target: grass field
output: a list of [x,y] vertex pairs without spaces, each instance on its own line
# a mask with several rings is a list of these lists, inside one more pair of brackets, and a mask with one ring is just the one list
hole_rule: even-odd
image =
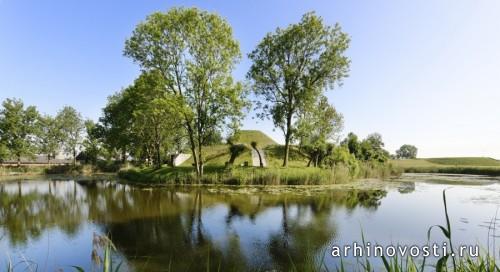
[[500,167],[500,161],[492,158],[484,157],[452,157],[448,158],[434,158],[424,159],[427,161],[434,164],[448,165],[467,166],[496,166]]
[[400,168],[403,171],[409,173],[437,173],[460,174],[470,174],[485,175],[500,176],[500,161],[491,158],[483,157],[449,157],[445,158],[431,158],[419,159],[397,160],[390,161],[396,168]]

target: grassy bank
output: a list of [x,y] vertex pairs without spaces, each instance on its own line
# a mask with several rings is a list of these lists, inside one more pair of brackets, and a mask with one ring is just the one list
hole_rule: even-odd
[[9,176],[21,176],[34,175],[43,175],[48,168],[47,166],[0,166],[0,177]]
[[80,175],[88,175],[103,174],[116,173],[120,169],[120,165],[113,163],[103,163],[103,164],[94,166],[90,165],[75,165],[77,166],[69,165],[32,165],[10,166],[0,166],[0,178],[19,177],[39,176],[50,175],[65,175],[69,176]]
[[[377,165],[363,164],[355,177],[351,176],[349,170],[343,166],[338,166],[333,169],[327,169],[308,167],[290,167],[286,168],[274,167],[267,168],[249,167],[227,167],[207,166],[201,183],[206,184],[254,185],[310,185],[333,184],[344,183],[356,178],[384,178],[399,174],[391,165]],[[179,167],[164,167],[160,169],[146,168],[135,168],[119,171],[118,176],[131,182],[144,183],[169,184],[193,184],[198,183],[194,170],[191,166],[183,166]]]
[[400,171],[407,173],[432,173],[455,174],[466,174],[481,175],[500,176],[500,161],[491,158],[477,157],[458,157],[454,158],[440,158],[418,159],[398,160],[394,160],[391,162],[395,167],[400,169]]

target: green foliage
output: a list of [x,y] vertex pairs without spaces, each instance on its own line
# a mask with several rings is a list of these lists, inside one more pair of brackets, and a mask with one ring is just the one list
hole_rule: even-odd
[[357,135],[352,132],[350,132],[346,138],[340,144],[348,147],[350,153],[354,155],[356,158],[360,160],[363,159],[361,148],[361,146]]
[[73,163],[76,163],[77,150],[80,148],[83,138],[84,125],[83,120],[80,113],[74,108],[69,106],[65,106],[61,111],[59,111],[56,117],[56,121],[61,128],[62,132],[62,140],[64,149],[66,153],[72,154],[73,158]]
[[40,131],[38,139],[39,151],[47,156],[47,160],[49,161],[54,158],[59,153],[62,144],[64,140],[64,136],[62,126],[57,118],[54,118],[48,115],[40,116]]
[[96,165],[99,158],[103,153],[102,146],[102,142],[103,132],[104,128],[91,120],[86,120],[84,124],[86,132],[86,136],[83,142],[84,151],[81,154],[83,153],[85,158],[84,159],[86,163],[91,163],[92,165]]
[[6,99],[2,104],[3,108],[0,112],[0,143],[4,146],[3,156],[6,156],[5,148],[9,151],[8,153],[19,161],[20,161],[21,157],[33,157],[37,150],[37,136],[39,133],[39,114],[36,108],[33,106],[24,107],[24,103],[20,100],[16,99]]
[[[339,176],[336,177],[334,172],[330,170],[318,168],[270,168],[236,167],[228,168],[207,166],[206,173],[202,181],[206,184],[256,185],[312,185],[340,183],[349,181],[349,177]],[[173,168],[169,167],[165,167],[157,170],[151,168],[123,170],[119,172],[119,177],[126,179],[133,182],[144,183],[190,184],[197,183],[196,174],[191,167],[179,167]]]
[[416,147],[412,145],[404,144],[406,145],[402,145],[397,151],[396,149],[396,157],[400,159],[416,159],[417,155],[417,151],[418,151]]
[[103,109],[103,116],[99,119],[104,128],[103,140],[110,155],[110,157],[119,157],[115,152],[120,152],[122,156],[121,160],[125,160],[125,153],[129,150],[131,143],[135,138],[132,137],[131,128],[132,114],[134,105],[126,95],[127,89],[126,89],[109,97],[106,105]]
[[253,141],[251,142],[251,146],[253,149],[257,149],[258,147],[258,142],[257,141]]
[[229,164],[233,164],[238,156],[240,156],[243,152],[247,150],[247,148],[245,145],[241,144],[230,144],[229,149],[230,154],[230,158],[228,162]]
[[209,132],[207,132],[203,141],[203,145],[207,146],[214,145],[222,144],[223,138],[220,131],[213,129]]
[[163,152],[172,152],[183,148],[183,134],[178,120],[181,116],[178,111],[178,98],[164,91],[162,78],[156,71],[142,73],[133,84],[110,98],[104,110],[104,116],[101,120],[104,126],[104,141],[110,149],[119,150],[122,154],[122,161],[126,152],[134,156],[139,162],[154,162],[155,166],[160,167],[164,157]]
[[254,93],[263,99],[257,105],[262,109],[261,118],[271,117],[275,125],[283,131],[285,138],[285,153],[283,165],[288,166],[289,145],[293,140],[296,128],[295,122],[301,112],[306,111],[317,101],[324,89],[328,87],[332,88],[348,75],[349,59],[343,55],[349,44],[348,35],[342,32],[339,25],[332,27],[324,25],[322,19],[313,13],[307,13],[302,18],[300,22],[283,29],[278,28],[274,33],[268,33],[249,56],[253,62],[247,77],[252,80]]
[[338,165],[344,165],[349,169],[349,173],[351,177],[355,177],[358,175],[360,166],[358,161],[354,155],[354,154],[350,153],[348,148],[345,146],[340,146],[333,149],[333,151],[330,155],[325,158],[325,165],[330,168],[334,168]]
[[389,160],[390,156],[389,152],[383,149],[384,145],[381,134],[376,133],[368,135],[366,139],[361,142],[361,152],[365,161],[373,161],[383,163]]
[[179,99],[173,95],[164,91],[161,76],[157,73],[143,73],[127,91],[129,96],[130,102],[133,103],[133,109],[131,115],[131,129],[137,141],[133,143],[136,157],[140,157],[140,153],[150,161],[153,161],[155,166],[159,168],[163,160],[162,152],[173,152],[177,147],[175,144],[176,137],[184,135],[178,132],[182,128],[178,121],[180,117],[178,110]]
[[389,160],[390,156],[389,152],[384,149],[384,145],[381,134],[376,133],[370,134],[363,140],[359,143],[358,137],[352,132],[348,134],[347,138],[343,140],[341,144],[348,148],[350,153],[354,155],[357,159],[362,161],[369,162],[385,163]]
[[324,158],[330,154],[331,154],[333,147],[331,143],[337,141],[338,135],[341,131],[343,126],[343,116],[334,109],[334,107],[329,104],[327,98],[322,95],[317,103],[317,104],[307,111],[303,111],[298,122],[296,136],[299,141],[301,151],[309,156],[309,165],[312,162],[315,167],[321,166]]
[[124,54],[130,57],[146,71],[157,71],[161,78],[165,91],[176,98],[175,111],[181,114],[184,127],[189,140],[198,176],[203,175],[203,163],[202,146],[208,135],[221,128],[226,127],[243,117],[241,109],[246,105],[242,85],[234,81],[231,74],[235,64],[240,58],[239,46],[232,33],[230,25],[218,15],[199,10],[195,8],[174,8],[165,13],[156,12],[148,16],[146,20],[138,25],[126,43]]
[[9,151],[6,146],[1,140],[0,138],[0,163],[1,163],[9,157]]

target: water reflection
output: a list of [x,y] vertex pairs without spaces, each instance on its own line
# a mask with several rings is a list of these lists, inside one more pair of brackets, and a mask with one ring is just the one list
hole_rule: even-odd
[[[321,257],[331,241],[337,238],[338,225],[334,215],[340,210],[351,213],[358,209],[374,212],[388,192],[381,190],[326,190],[320,194],[312,196],[303,196],[291,194],[229,194],[211,193],[203,188],[167,188],[155,189],[134,187],[110,182],[79,182],[54,180],[38,182],[33,181],[0,184],[0,238],[4,234],[7,250],[15,251],[18,247],[34,248],[44,234],[56,230],[61,232],[64,240],[87,240],[91,244],[92,237],[88,226],[95,226],[98,231],[108,235],[126,260],[127,267],[133,270],[146,271],[164,270],[169,267],[173,271],[191,271],[223,269],[233,271],[278,269],[287,271],[293,266],[299,269],[313,258]],[[90,268],[89,259],[91,246],[78,246],[73,249],[72,264]],[[62,259],[56,264],[59,252],[64,252],[65,248],[54,243],[50,250],[55,251],[53,270],[67,260]],[[27,255],[35,261],[44,259],[45,254],[27,250]]]
[[20,182],[13,184],[2,184],[0,187],[0,225],[4,234],[13,246],[26,244],[31,239],[37,239],[45,230],[53,228],[58,228],[70,237],[76,234],[81,223],[85,221],[84,210],[84,198],[76,194],[77,187],[76,183],[69,184],[65,182],[52,181],[45,183],[45,188],[36,185],[30,186]]

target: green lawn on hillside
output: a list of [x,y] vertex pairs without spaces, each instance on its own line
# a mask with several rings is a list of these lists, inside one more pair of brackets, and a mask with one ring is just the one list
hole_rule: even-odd
[[[259,148],[263,149],[268,165],[268,167],[275,168],[281,167],[283,163],[284,151],[284,146],[279,145],[271,138],[262,132],[257,130],[242,130],[238,139],[236,142],[239,144],[244,144],[247,148],[241,155],[236,158],[234,165],[242,165],[246,162],[252,167],[251,144],[252,141],[256,141]],[[211,146],[203,147],[203,150],[206,166],[224,166],[226,162],[230,160],[229,146],[226,144],[220,144]],[[305,167],[308,161],[306,157],[299,152],[296,147],[292,146],[290,147],[289,167]],[[181,165],[183,166],[191,166],[194,162],[192,157]]]
[[240,135],[237,141],[239,143],[250,145],[252,141],[256,141],[257,143],[261,148],[264,147],[272,145],[277,145],[278,143],[271,138],[269,136],[262,132],[257,130],[240,130]]
[[[273,185],[312,185],[342,183],[353,179],[347,167],[339,165],[332,169],[328,169],[312,167],[307,167],[308,158],[298,150],[297,146],[290,146],[290,154],[287,168],[283,167],[284,146],[279,144],[260,131],[243,130],[240,137],[234,144],[243,144],[246,148],[236,159],[233,165],[227,168],[226,163],[230,158],[229,144],[222,144],[203,147],[204,166],[204,175],[201,181],[197,179],[193,166],[193,158],[189,159],[180,166],[176,167],[165,166],[160,169],[149,167],[127,169],[119,172],[118,176],[130,181],[148,183],[185,184],[202,183],[208,184]],[[396,174],[390,165],[382,167],[362,164],[356,177],[367,178],[383,178]],[[264,152],[268,165],[266,168],[252,167],[251,141],[257,141],[258,145]],[[247,162],[249,167],[242,166]]]
[[500,175],[500,161],[491,158],[483,157],[445,157],[443,158],[408,159],[404,160],[392,160],[391,162],[395,167],[399,168],[408,173],[438,173],[461,174],[474,174],[493,175],[497,176]]
[[[224,166],[226,162],[228,162],[230,158],[229,145],[225,144],[221,144],[219,145],[215,145],[204,147],[202,148],[204,157],[204,162],[205,166]],[[236,158],[234,165],[241,165],[247,162],[251,166],[252,162],[251,153],[251,147],[247,146],[246,150]],[[181,166],[190,166],[194,163],[193,156],[185,162]]]

